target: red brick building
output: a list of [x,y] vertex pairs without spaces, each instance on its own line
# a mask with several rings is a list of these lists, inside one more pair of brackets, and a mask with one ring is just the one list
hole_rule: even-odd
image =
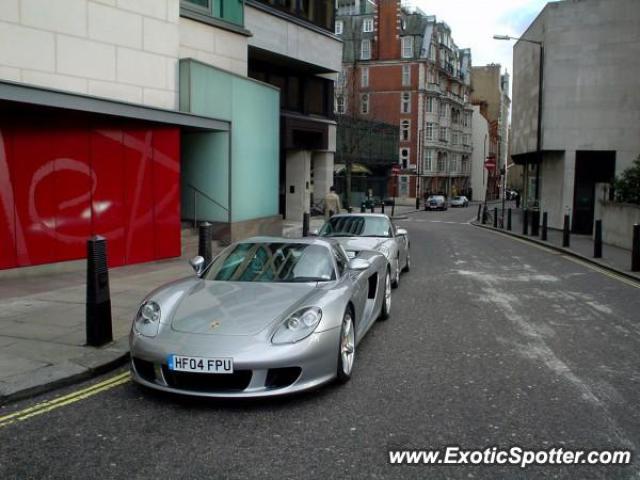
[[400,165],[400,175],[389,182],[389,195],[397,195],[401,201],[415,201],[415,197],[438,192],[449,194],[466,193],[470,186],[471,158],[471,107],[469,103],[471,58],[469,50],[457,49],[448,26],[417,9],[411,10],[401,6],[400,0],[378,0],[376,4],[358,0],[338,1],[336,33],[344,39],[343,70],[336,89],[336,113],[398,125],[400,140],[396,163]]

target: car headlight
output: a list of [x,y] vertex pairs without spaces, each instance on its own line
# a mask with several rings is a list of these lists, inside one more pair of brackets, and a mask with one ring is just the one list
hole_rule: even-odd
[[141,305],[134,321],[134,327],[136,331],[142,335],[149,337],[153,337],[157,335],[159,328],[161,313],[160,307],[156,302],[148,301]]
[[297,311],[292,314],[283,322],[275,333],[272,338],[272,343],[277,344],[285,344],[297,342],[309,336],[317,327],[322,317],[322,312],[320,308],[314,307],[308,307]]

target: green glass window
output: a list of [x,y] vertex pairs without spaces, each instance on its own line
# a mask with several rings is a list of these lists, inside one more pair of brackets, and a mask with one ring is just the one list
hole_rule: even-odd
[[213,17],[222,20],[238,25],[243,26],[244,20],[244,0],[181,0],[181,5],[188,10]]

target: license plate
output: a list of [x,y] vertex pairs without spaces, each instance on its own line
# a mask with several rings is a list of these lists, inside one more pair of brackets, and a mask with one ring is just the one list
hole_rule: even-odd
[[187,372],[204,373],[233,374],[233,359],[228,357],[224,358],[209,358],[186,356],[173,354],[168,356],[168,366],[169,370]]

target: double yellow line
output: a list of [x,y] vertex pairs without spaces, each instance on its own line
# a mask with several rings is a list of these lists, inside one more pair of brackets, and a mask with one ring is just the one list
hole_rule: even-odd
[[129,381],[129,372],[124,372],[108,379],[104,381],[55,399],[48,401],[42,402],[31,407],[0,417],[0,428],[49,412],[56,409],[76,402],[113,388]]

